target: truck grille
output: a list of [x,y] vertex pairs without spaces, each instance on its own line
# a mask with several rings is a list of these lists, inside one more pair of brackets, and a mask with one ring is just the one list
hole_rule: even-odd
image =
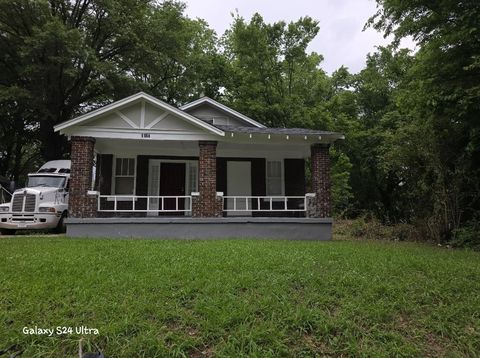
[[27,212],[33,212],[35,211],[36,197],[34,194],[26,194],[24,207],[24,211]]
[[21,211],[29,212],[33,212],[35,211],[36,201],[36,196],[33,194],[15,194],[13,198],[12,205],[12,211],[15,212],[23,212]]
[[21,212],[23,209],[23,203],[24,195],[22,194],[15,194],[13,197],[12,207],[12,211],[15,212]]

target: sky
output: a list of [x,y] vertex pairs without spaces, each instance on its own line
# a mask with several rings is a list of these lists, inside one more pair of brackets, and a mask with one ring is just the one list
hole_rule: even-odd
[[[308,50],[316,52],[324,56],[324,61],[321,66],[326,72],[331,73],[343,65],[347,67],[351,73],[358,73],[365,65],[366,55],[375,51],[375,46],[388,44],[391,39],[384,39],[382,34],[370,28],[362,32],[365,23],[376,11],[376,2],[372,0],[245,0],[182,0],[187,4],[186,14],[191,18],[200,18],[206,20],[212,29],[220,36],[229,28],[233,20],[231,13],[238,11],[241,16],[249,21],[255,12],[259,12],[267,23],[271,23],[283,20],[287,22],[295,21],[307,15],[319,21],[320,30],[318,35],[311,43]],[[413,49],[414,45],[412,41],[402,41],[402,46]]]

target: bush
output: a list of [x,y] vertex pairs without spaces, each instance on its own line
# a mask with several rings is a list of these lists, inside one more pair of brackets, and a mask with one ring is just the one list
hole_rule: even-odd
[[453,234],[452,245],[458,247],[465,247],[472,248],[480,251],[480,220],[476,219],[477,220],[472,220],[468,222],[462,227],[460,229],[454,230]]
[[350,234],[356,238],[378,240],[412,241],[417,241],[420,236],[417,229],[412,225],[404,223],[401,223],[393,225],[384,225],[377,219],[373,217],[363,216],[350,222]]
[[417,241],[422,240],[422,236],[416,227],[410,224],[404,223],[400,223],[388,227],[390,231],[390,235],[391,239],[399,241]]
[[351,235],[357,238],[379,240],[388,239],[388,234],[389,234],[387,226],[384,225],[377,219],[373,217],[362,216],[351,222]]

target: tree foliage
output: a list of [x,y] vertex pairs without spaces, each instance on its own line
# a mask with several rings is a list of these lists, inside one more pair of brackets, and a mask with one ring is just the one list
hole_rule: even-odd
[[287,24],[282,21],[267,25],[259,14],[255,14],[249,22],[237,15],[234,19],[232,26],[224,36],[224,53],[230,65],[231,80],[225,85],[225,96],[233,106],[272,127],[299,126],[314,128],[328,125],[322,106],[317,105],[322,103],[328,91],[328,77],[319,67],[323,57],[315,53],[308,54],[306,48],[319,31],[318,23],[308,16]]
[[378,2],[380,6],[377,14],[370,19],[370,24],[376,28],[395,35],[397,41],[406,36],[411,36],[418,41],[419,48],[409,69],[402,78],[402,89],[395,97],[397,111],[405,119],[390,142],[389,166],[404,176],[404,182],[410,193],[416,193],[418,205],[412,204],[415,217],[423,219],[431,236],[439,240],[449,239],[454,231],[466,222],[475,219],[480,208],[479,194],[480,162],[480,124],[478,117],[480,106],[480,48],[478,20],[480,16],[480,3],[476,1],[407,1],[386,0]]
[[218,82],[212,74],[212,63],[222,64],[216,51],[213,33],[203,21],[190,19],[183,15],[184,5],[169,1],[158,4],[154,1],[140,0],[74,0],[49,1],[43,0],[0,0],[0,93],[2,132],[2,156],[0,160],[6,173],[16,180],[21,172],[13,167],[11,163],[22,163],[30,159],[17,148],[24,147],[23,141],[35,140],[39,148],[35,152],[44,160],[54,159],[69,151],[64,138],[53,132],[53,126],[72,117],[80,112],[143,89],[169,102],[182,101],[203,91],[214,92]]
[[[237,15],[231,27],[223,37],[224,53],[229,65],[228,70],[230,80],[226,82],[223,97],[235,108],[269,126],[276,127],[300,127],[327,130],[343,130],[342,126],[333,119],[330,102],[335,100],[336,93],[332,86],[336,79],[331,80],[321,68],[322,56],[313,52],[307,53],[307,47],[319,31],[318,22],[307,16],[289,24],[282,21],[267,25],[259,14],[254,14],[249,22]],[[352,195],[349,181],[351,165],[348,157],[339,149],[332,152],[333,197],[335,212],[341,212],[348,209]],[[345,106],[351,106],[346,99]]]

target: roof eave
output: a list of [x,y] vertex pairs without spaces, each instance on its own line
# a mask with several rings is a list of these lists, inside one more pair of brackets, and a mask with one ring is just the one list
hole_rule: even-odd
[[285,143],[290,142],[293,144],[301,144],[301,142],[310,144],[321,143],[328,144],[332,144],[340,139],[345,139],[345,136],[341,134],[332,132],[330,133],[306,133],[302,134],[296,133],[278,133],[273,132],[269,133],[263,132],[250,132],[252,133],[244,132],[237,132],[233,130],[225,130],[226,135],[225,138],[232,139],[236,139],[240,138],[244,139],[257,140],[284,139]]

